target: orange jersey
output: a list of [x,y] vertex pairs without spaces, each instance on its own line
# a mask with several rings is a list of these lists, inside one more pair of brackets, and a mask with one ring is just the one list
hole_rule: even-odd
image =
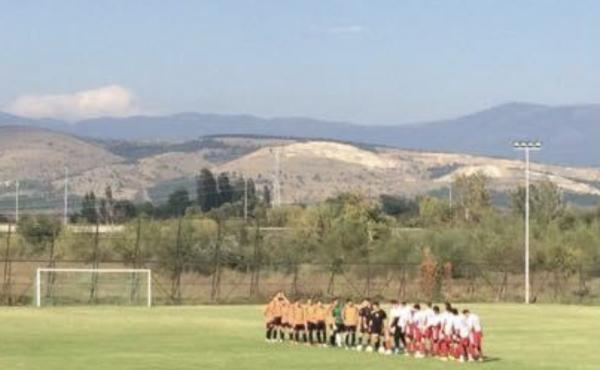
[[315,303],[310,305],[306,306],[305,315],[306,315],[306,319],[308,322],[315,323],[319,320],[317,320],[317,315],[318,307]]
[[326,321],[329,310],[327,306],[325,305],[317,305],[315,311],[316,322],[322,321]]
[[263,313],[264,316],[266,321],[268,322],[272,321],[273,317],[273,306],[274,302],[272,301],[265,306]]
[[283,303],[278,301],[275,301],[273,305],[273,317],[282,317],[283,309]]
[[293,321],[295,325],[297,325],[304,324],[305,320],[305,310],[303,306],[295,305],[293,308]]
[[287,303],[286,303],[282,305],[282,323],[286,324],[291,323],[291,306]]
[[359,318],[359,309],[357,306],[353,305],[346,305],[343,310],[342,317],[343,315],[344,325],[349,326],[358,326]]

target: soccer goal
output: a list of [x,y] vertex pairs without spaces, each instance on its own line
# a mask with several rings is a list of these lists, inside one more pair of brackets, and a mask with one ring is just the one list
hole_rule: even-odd
[[35,300],[37,308],[43,305],[145,305],[149,307],[152,305],[152,274],[150,269],[97,269],[75,268],[38,268],[36,273],[35,286]]

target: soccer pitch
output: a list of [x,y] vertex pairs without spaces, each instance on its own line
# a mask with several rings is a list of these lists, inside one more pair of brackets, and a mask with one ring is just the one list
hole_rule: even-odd
[[467,306],[481,315],[485,331],[484,350],[490,358],[488,362],[461,364],[430,359],[418,359],[293,345],[265,343],[261,306],[212,306],[136,308],[105,307],[33,308],[0,308],[0,324],[2,335],[0,350],[0,369],[15,370],[109,370],[158,369],[162,370],[239,369],[333,370],[338,369],[451,369],[455,368],[510,369],[597,369],[600,365],[599,335],[600,331],[600,307],[545,305],[483,304]]

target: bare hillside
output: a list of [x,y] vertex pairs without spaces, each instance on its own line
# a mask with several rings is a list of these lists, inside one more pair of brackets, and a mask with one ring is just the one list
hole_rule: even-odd
[[[383,193],[403,193],[409,195],[415,195],[446,187],[456,175],[481,171],[490,177],[492,188],[501,191],[514,188],[522,183],[524,166],[522,161],[468,155],[411,151],[383,148],[372,151],[366,150],[347,144],[319,141],[314,141],[260,149],[253,153],[218,167],[219,171],[235,172],[258,178],[267,183],[274,181],[278,156],[283,202],[314,201],[334,194],[339,191],[356,190],[372,195]],[[582,194],[600,195],[600,170],[593,168],[575,168],[536,164],[532,164],[532,181],[546,178],[555,182],[566,192]]]
[[[139,200],[149,199],[149,191],[155,189],[171,189],[181,183],[189,184],[204,166],[218,172],[228,172],[234,175],[242,174],[255,179],[259,186],[272,186],[278,170],[283,202],[314,202],[343,191],[360,191],[368,195],[377,196],[382,193],[416,195],[447,188],[454,176],[482,171],[490,177],[492,189],[499,191],[513,189],[523,182],[523,164],[517,152],[514,160],[461,154],[424,152],[386,148],[368,148],[340,142],[247,137],[215,137],[205,143],[199,142],[193,145],[180,145],[171,149],[167,146],[150,155],[125,158],[111,153],[101,146],[66,135],[38,129],[3,127],[0,132],[0,179],[14,178],[51,181],[57,190],[62,186],[63,167],[66,163],[71,170],[70,189],[73,194],[82,195],[89,190],[102,194],[106,186],[110,184],[116,197]],[[600,169],[555,166],[532,163],[532,180],[548,178],[558,184],[566,193],[600,196]],[[154,200],[163,201],[166,196]]]
[[121,162],[122,158],[111,153],[101,147],[69,135],[41,129],[29,127],[1,126],[0,131],[0,179],[35,179],[43,181],[52,180],[63,176],[65,165],[74,174],[100,166],[113,164]]

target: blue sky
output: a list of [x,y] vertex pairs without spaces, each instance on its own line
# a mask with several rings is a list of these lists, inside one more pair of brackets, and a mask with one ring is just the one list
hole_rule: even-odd
[[[284,1],[149,1],[26,1],[0,0],[0,109],[25,113],[35,104],[46,104],[39,114],[65,116],[74,101],[69,94],[111,86],[134,96],[114,104],[125,113],[164,113],[187,111],[254,114],[264,116],[307,116],[372,124],[393,124],[450,117],[511,101],[559,104],[600,103],[600,3],[595,0],[508,0]],[[80,105],[74,117],[87,115]],[[63,94],[57,101],[52,94]]]

